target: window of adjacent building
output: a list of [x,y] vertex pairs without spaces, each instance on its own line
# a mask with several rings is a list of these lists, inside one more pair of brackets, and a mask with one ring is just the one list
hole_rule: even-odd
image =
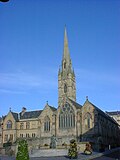
[[24,122],[20,123],[20,129],[24,129],[24,123],[22,123]]
[[6,134],[4,138],[4,141],[8,141],[8,135]]
[[28,133],[27,132],[26,136],[28,139],[30,137]]
[[35,133],[32,133],[32,137],[35,137]]
[[73,108],[69,105],[71,104],[66,103],[61,110],[59,116],[59,127],[60,129],[69,128],[75,127],[75,116]]
[[12,141],[13,141],[13,134],[10,134],[10,136],[9,140]]
[[26,129],[30,129],[30,122],[26,122]]
[[33,121],[31,125],[31,128],[36,128],[36,122]]
[[50,131],[50,119],[47,115],[44,120],[44,131],[46,132]]
[[88,113],[90,112],[86,113],[84,118],[85,122],[85,127],[86,129],[90,129],[92,126],[91,125],[92,121],[92,117],[90,113]]
[[23,134],[20,134],[20,137],[23,138]]
[[8,120],[10,121],[7,121],[7,127],[6,125],[7,129],[12,129],[12,121]]
[[67,93],[67,85],[65,83],[64,88],[64,93]]

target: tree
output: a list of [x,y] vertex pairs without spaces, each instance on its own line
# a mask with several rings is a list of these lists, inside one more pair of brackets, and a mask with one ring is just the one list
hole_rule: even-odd
[[18,152],[17,153],[16,160],[29,160],[28,146],[27,141],[23,139],[22,141],[21,139],[18,143]]

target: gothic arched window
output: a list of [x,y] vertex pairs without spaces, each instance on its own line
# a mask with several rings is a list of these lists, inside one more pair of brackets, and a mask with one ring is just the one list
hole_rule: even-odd
[[84,119],[85,121],[85,127],[86,129],[90,129],[92,126],[92,117],[90,113],[88,111],[85,115]]
[[50,130],[50,119],[47,115],[44,120],[44,130],[45,132],[49,132]]
[[64,88],[64,93],[67,93],[67,85],[65,83]]
[[6,125],[7,129],[12,129],[12,121],[10,120],[7,121],[7,127]]
[[66,67],[66,62],[64,62],[64,70]]
[[69,105],[71,104],[66,103],[61,110],[59,116],[59,127],[60,129],[69,128],[75,127],[75,116],[73,108]]

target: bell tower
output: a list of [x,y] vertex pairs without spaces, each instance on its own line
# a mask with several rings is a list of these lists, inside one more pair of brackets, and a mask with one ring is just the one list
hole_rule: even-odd
[[59,69],[58,76],[58,96],[59,94],[58,99],[58,106],[59,106],[63,103],[64,99],[69,98],[75,101],[76,101],[76,87],[75,76],[74,71],[72,67],[72,64],[69,51],[68,43],[67,32],[65,27],[64,36],[64,45],[63,54],[61,66]]

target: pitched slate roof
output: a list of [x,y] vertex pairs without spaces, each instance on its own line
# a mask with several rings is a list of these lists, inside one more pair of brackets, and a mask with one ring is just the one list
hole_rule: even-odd
[[18,113],[12,112],[11,112],[15,120],[18,121]]
[[93,106],[94,106],[95,109],[104,117],[108,119],[114,123],[118,124],[117,123],[112,117],[111,117],[100,109],[94,105],[94,104],[87,100],[85,100],[89,102],[87,103],[89,103]]
[[49,106],[50,107],[52,111],[56,111],[57,109],[55,107]]
[[20,119],[28,119],[40,117],[38,116],[41,114],[42,110],[37,110],[39,111],[33,111],[25,112],[22,116],[22,113],[20,113]]
[[75,109],[79,109],[83,106],[81,105],[69,98],[68,98],[72,104],[77,108]]
[[5,116],[2,116],[3,120],[6,118],[6,114]]

